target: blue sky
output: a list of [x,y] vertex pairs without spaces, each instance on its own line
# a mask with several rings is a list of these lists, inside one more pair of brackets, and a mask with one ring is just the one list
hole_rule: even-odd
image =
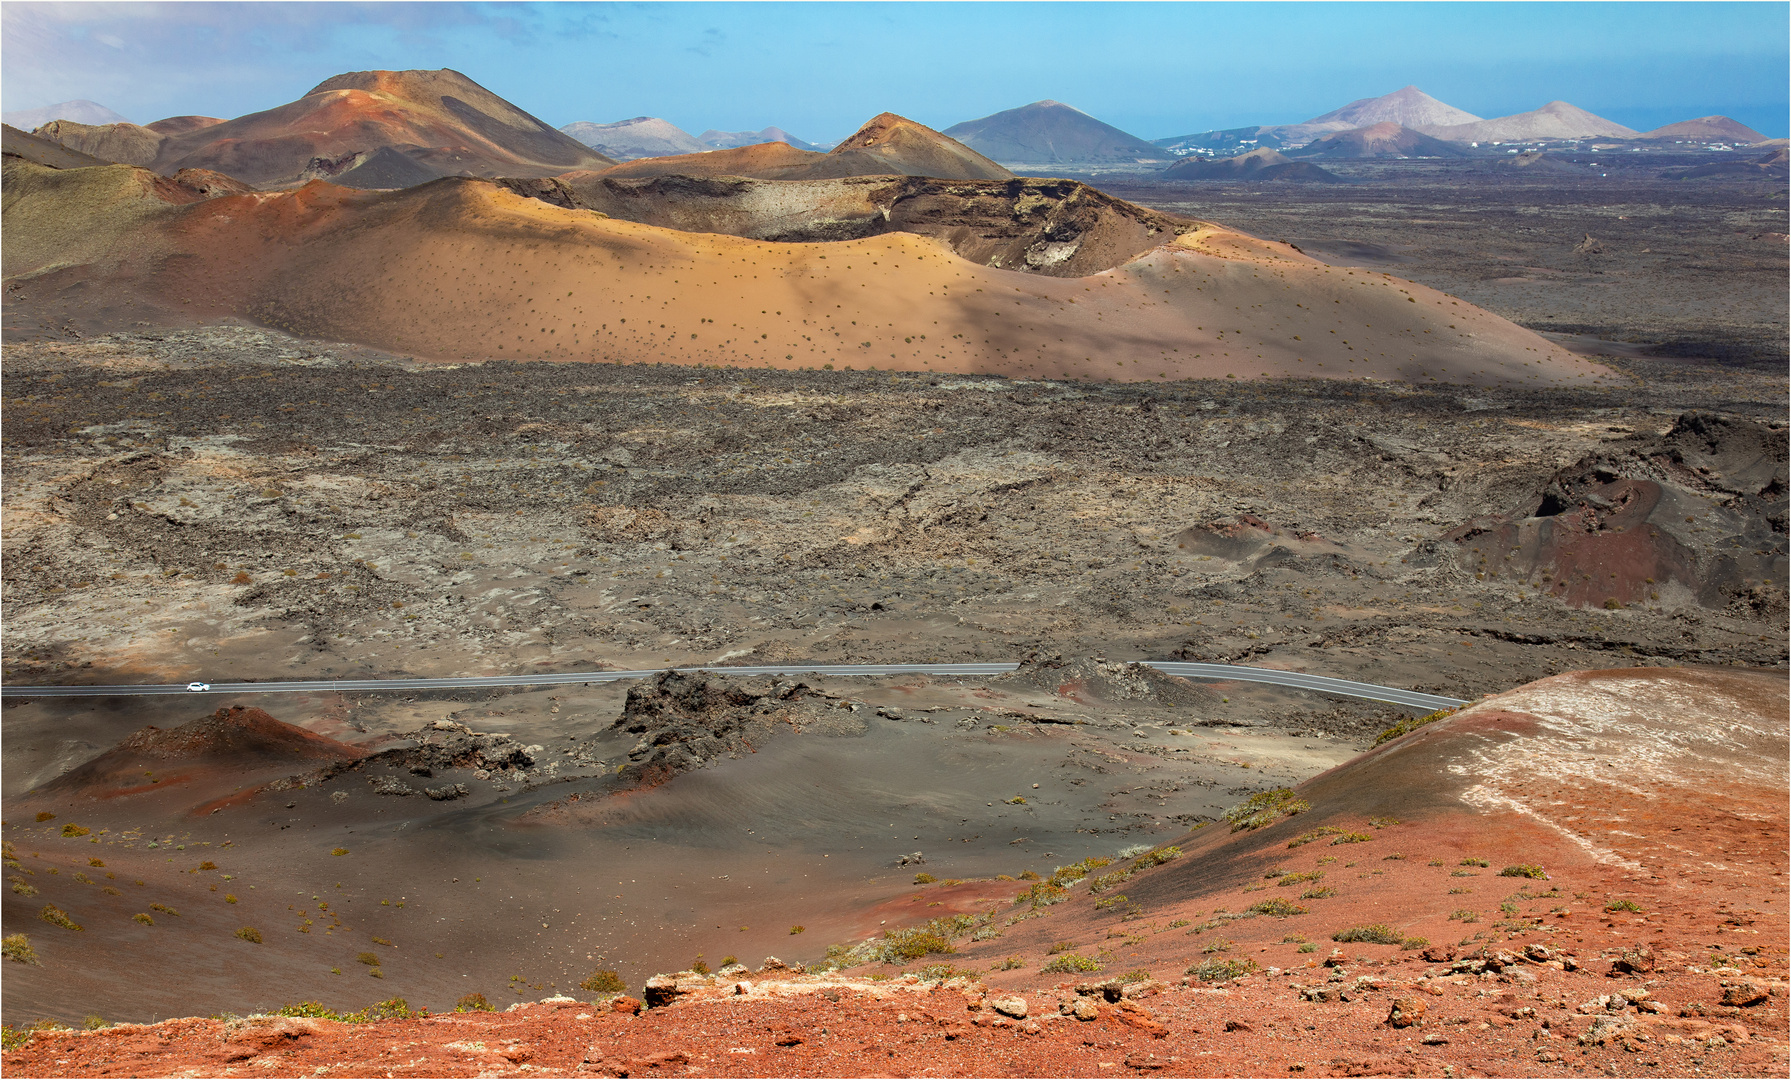
[[939,128],[1043,98],[1062,100],[1145,139],[1248,124],[1298,122],[1348,102],[1414,84],[1453,105],[1489,118],[1563,99],[1639,130],[1694,116],[1725,113],[1775,138],[1787,135],[1791,68],[1791,6],[1783,3],[1318,3],[818,3],[542,4],[520,3],[7,3],[0,4],[0,110],[21,110],[81,97],[97,101],[141,123],[177,114],[239,115],[291,101],[333,73],[370,68],[455,68],[553,125],[655,114],[688,129],[754,130],[774,124],[817,142],[841,138],[878,111],[891,110]]

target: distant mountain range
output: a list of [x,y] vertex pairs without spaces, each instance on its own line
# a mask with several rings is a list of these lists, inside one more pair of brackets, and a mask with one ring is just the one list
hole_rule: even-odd
[[715,149],[726,149],[773,142],[780,142],[800,150],[823,151],[830,149],[829,145],[806,142],[777,127],[768,127],[757,132],[725,132],[711,129],[703,132],[694,138],[703,145]]

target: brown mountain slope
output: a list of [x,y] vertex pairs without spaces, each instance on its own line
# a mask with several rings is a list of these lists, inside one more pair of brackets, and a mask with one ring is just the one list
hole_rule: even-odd
[[944,134],[996,160],[1020,163],[1077,165],[1096,164],[1157,164],[1172,160],[1172,154],[1065,104],[1049,99],[951,126]]
[[602,168],[613,162],[503,100],[457,71],[373,71],[349,73],[324,81],[297,101],[269,110],[167,136],[150,167],[167,174],[187,166],[212,169],[261,186],[295,182],[313,158],[375,152],[385,146],[402,152],[435,174],[543,176],[578,168]]
[[184,115],[162,119],[143,126],[149,130],[165,136],[178,135],[223,123],[225,118],[196,115]]
[[830,365],[1089,379],[1300,375],[1532,383],[1582,382],[1604,372],[1519,327],[1444,294],[1384,275],[1328,267],[1287,248],[1207,225],[1092,277],[1054,278],[969,263],[939,241],[905,232],[817,246],[672,231],[554,206],[485,181],[449,179],[393,193],[354,192],[318,182],[292,192],[228,197],[184,207],[168,205],[146,173],[125,166],[58,172],[15,160],[6,163],[6,274],[41,273],[39,288],[117,305],[126,296],[198,319],[236,315],[311,335],[446,359],[495,357],[793,367]]
[[93,126],[62,120],[56,120],[39,128],[34,134],[74,150],[102,160],[147,167],[153,164],[166,137],[147,128],[127,123]]
[[644,159],[628,162],[604,171],[603,176],[615,178],[678,175],[709,177],[738,176],[766,180],[816,180],[863,176],[905,175],[958,180],[1007,179],[1014,174],[965,146],[929,128],[892,113],[882,113],[827,153],[799,150],[779,141],[727,150]]

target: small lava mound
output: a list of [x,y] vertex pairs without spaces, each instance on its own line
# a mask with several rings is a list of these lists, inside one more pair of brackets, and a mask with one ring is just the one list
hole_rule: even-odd
[[1787,448],[1785,427],[1695,411],[1682,415],[1664,437],[1637,439],[1629,449],[1594,454],[1555,474],[1523,512],[1472,519],[1444,535],[1464,569],[1492,579],[1509,578],[1578,606],[1618,608],[1634,603],[1663,602],[1722,608],[1739,603],[1755,609],[1784,608],[1784,583],[1787,571]]
[[1023,657],[1017,670],[989,679],[990,685],[1005,688],[1034,688],[1087,705],[1121,703],[1175,707],[1212,705],[1218,701],[1218,693],[1184,679],[1168,675],[1148,666],[1131,662],[1107,662],[1101,659],[1079,658],[1065,659],[1060,655],[1044,656],[1036,652]]
[[1219,520],[1185,529],[1174,537],[1178,552],[1188,556],[1223,560],[1247,566],[1253,570],[1268,564],[1307,557],[1343,552],[1343,547],[1312,532],[1284,529],[1253,515],[1243,514],[1232,520]]
[[44,795],[78,795],[95,798],[109,798],[167,789],[203,779],[232,778],[236,783],[292,773],[308,767],[357,760],[365,755],[365,749],[324,737],[277,719],[259,708],[232,706],[170,730],[145,726],[105,753],[60,776],[42,789]]
[[622,714],[612,728],[640,736],[617,776],[625,787],[659,785],[686,771],[701,768],[722,757],[738,757],[785,733],[806,733],[836,736],[861,736],[868,728],[849,704],[802,684],[668,670],[629,691]]

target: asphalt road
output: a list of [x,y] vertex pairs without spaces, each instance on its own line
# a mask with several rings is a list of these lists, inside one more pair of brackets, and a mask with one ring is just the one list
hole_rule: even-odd
[[[24,698],[192,694],[235,695],[253,693],[340,691],[409,691],[437,689],[504,688],[599,683],[652,677],[660,670],[621,670],[455,678],[363,679],[207,683],[200,691],[183,684],[28,686],[0,686],[0,698]],[[1373,700],[1428,711],[1464,705],[1462,700],[1379,685],[1251,666],[1145,661],[1146,665],[1171,675],[1201,680],[1257,682],[1342,696]],[[915,673],[956,676],[991,676],[1016,670],[1018,663],[728,666],[679,669],[741,675],[882,675]]]

